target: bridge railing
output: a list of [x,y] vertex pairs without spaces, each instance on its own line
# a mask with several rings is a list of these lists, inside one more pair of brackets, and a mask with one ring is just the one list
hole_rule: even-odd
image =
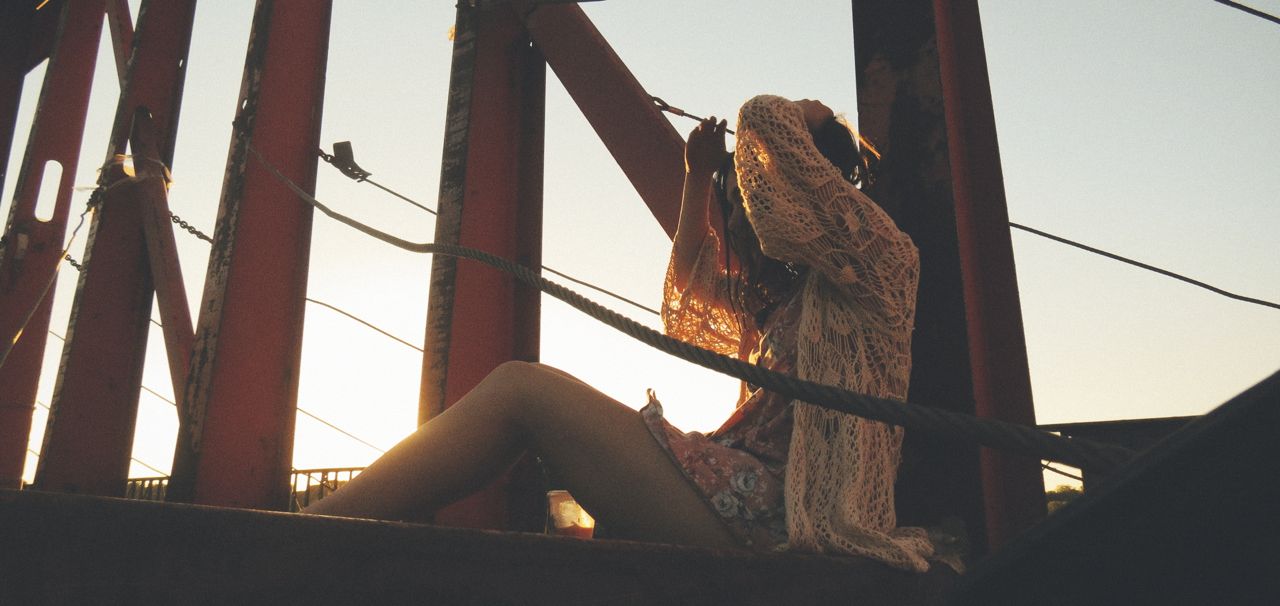
[[[348,482],[362,471],[364,467],[343,467],[300,470],[294,470],[291,478],[292,494],[290,510],[295,512],[331,494],[342,485]],[[124,498],[153,501],[164,501],[169,479],[167,476],[128,479]]]

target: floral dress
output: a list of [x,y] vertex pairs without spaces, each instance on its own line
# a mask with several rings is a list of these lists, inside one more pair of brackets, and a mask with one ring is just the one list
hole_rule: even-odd
[[[689,343],[794,376],[884,398],[906,400],[911,366],[910,351],[920,259],[913,243],[871,199],[848,183],[815,148],[799,106],[781,97],[761,95],[744,103],[737,120],[736,170],[746,212],[766,256],[804,269],[798,287],[757,326],[753,316],[736,312],[725,301],[727,277],[721,244],[714,231],[708,232],[684,286],[676,288],[673,267],[668,268],[662,312],[666,333]],[[662,406],[652,395],[642,414],[651,433],[741,543],[754,549],[784,548],[868,557],[904,570],[925,571],[934,548],[923,529],[897,527],[893,493],[902,442],[902,429],[825,409],[744,385],[738,408],[719,429],[707,435],[679,431],[662,419]]]
[[[654,437],[716,511],[727,526],[743,545],[757,549],[773,549],[786,544],[787,538],[783,487],[792,427],[791,400],[773,392],[744,385],[744,394],[736,410],[720,428],[708,435],[697,432],[682,432],[665,421],[661,404],[651,392],[649,403],[640,411]],[[742,358],[768,369],[789,374],[794,373],[799,308],[794,297],[770,314],[759,338],[743,340],[742,344],[754,346],[741,353]]]

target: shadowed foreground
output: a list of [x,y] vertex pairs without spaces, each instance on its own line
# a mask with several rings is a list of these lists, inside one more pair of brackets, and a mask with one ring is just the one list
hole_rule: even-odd
[[786,554],[762,554],[616,541],[584,540],[528,534],[442,528],[420,525],[43,493],[0,490],[0,604],[154,603],[159,604],[291,603],[462,604],[809,604],[856,603],[872,605],[939,604],[956,576],[940,565],[924,576],[900,572],[867,560]]

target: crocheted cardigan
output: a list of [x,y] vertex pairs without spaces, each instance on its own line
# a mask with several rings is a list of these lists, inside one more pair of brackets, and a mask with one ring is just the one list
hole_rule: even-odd
[[[783,97],[762,95],[745,102],[737,119],[736,172],[749,218],[766,256],[810,267],[797,293],[802,307],[798,330],[797,377],[885,398],[906,399],[911,366],[910,348],[919,270],[918,251],[912,242],[872,200],[841,177],[838,170],[817,151],[799,107]],[[794,421],[786,472],[786,502],[789,549],[865,556],[902,569],[926,571],[932,547],[922,528],[896,528],[894,490],[903,433],[901,429],[797,401],[792,408]],[[738,317],[724,298],[727,276],[717,235],[710,229],[684,290],[674,288],[671,269],[664,289],[664,326],[668,334],[726,355],[740,355],[745,317]]]

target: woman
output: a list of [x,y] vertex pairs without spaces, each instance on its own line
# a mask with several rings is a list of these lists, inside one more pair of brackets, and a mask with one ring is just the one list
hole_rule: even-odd
[[[792,548],[868,556],[900,568],[924,571],[930,546],[920,529],[895,529],[893,490],[902,431],[744,386],[739,407],[723,427],[709,435],[679,432],[662,419],[662,406],[654,399],[638,414],[565,373],[546,366],[514,362],[502,365],[447,411],[418,430],[338,492],[305,510],[309,513],[393,519],[421,509],[440,507],[478,488],[527,450],[535,451],[582,505],[619,535],[643,540],[722,547]],[[850,182],[859,166],[857,148],[848,130],[820,102],[761,95],[746,102],[739,115],[735,178],[723,169],[713,197],[712,176],[725,159],[724,122],[702,122],[688,137],[683,205],[664,288],[663,318],[667,333],[701,346],[806,379],[886,397],[905,399],[918,267],[916,248],[882,211]]]

